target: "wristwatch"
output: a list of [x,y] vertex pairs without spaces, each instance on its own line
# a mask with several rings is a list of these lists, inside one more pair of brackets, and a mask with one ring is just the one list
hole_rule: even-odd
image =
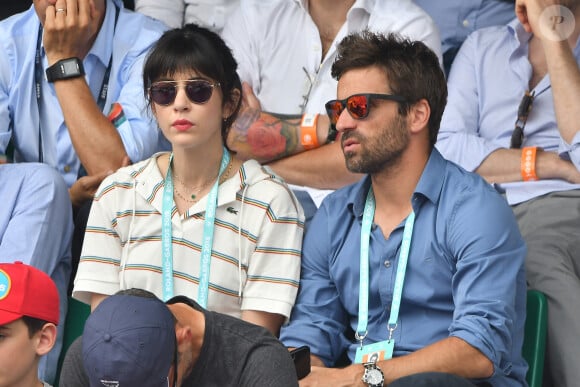
[[363,364],[365,371],[362,377],[362,381],[370,387],[384,387],[384,375],[380,368],[376,364],[376,362],[368,362]]
[[51,66],[46,69],[46,75],[48,82],[55,82],[55,81],[79,77],[85,75],[85,73],[82,61],[79,58],[73,57],[61,60],[60,60]]

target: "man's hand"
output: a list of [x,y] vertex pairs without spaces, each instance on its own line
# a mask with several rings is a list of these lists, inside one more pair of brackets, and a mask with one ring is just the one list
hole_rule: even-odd
[[46,8],[46,12],[44,24],[44,35],[43,40],[49,66],[60,60],[72,57],[76,57],[82,60],[86,56],[90,49],[99,30],[101,21],[104,16],[104,8],[99,11],[95,6],[94,0],[57,0],[54,6],[50,5]]
[[[69,190],[69,194],[71,202],[74,208],[78,208],[85,202],[93,199],[95,193],[103,180],[108,176],[114,172],[112,171],[105,171],[98,174],[84,176],[80,178],[73,184]],[[130,165],[130,160],[126,156],[123,160],[122,167]]]
[[[573,12],[575,7],[574,0],[516,0],[515,5],[515,11],[516,15],[526,31],[528,32],[532,32],[537,35],[541,35],[540,22],[548,23],[552,22],[556,23],[558,21],[552,19],[557,16],[552,14],[552,18],[548,18],[545,20],[540,20],[542,12],[548,7],[553,6],[559,6],[567,8]],[[551,28],[551,26],[544,26],[547,28]]]
[[345,368],[331,368],[312,366],[310,374],[299,382],[299,387],[347,387],[364,386],[361,379],[364,371],[360,365],[354,366],[352,365]]

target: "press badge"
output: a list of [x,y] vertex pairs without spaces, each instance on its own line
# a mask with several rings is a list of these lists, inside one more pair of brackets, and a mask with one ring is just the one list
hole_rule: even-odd
[[356,353],[355,362],[360,364],[370,362],[374,362],[382,360],[387,360],[392,358],[395,340],[392,339],[358,347]]

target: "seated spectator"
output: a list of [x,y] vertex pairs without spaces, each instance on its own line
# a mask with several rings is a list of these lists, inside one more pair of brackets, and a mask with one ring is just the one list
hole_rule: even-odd
[[242,162],[225,147],[224,141],[240,105],[240,83],[236,71],[237,65],[228,48],[218,35],[202,27],[188,25],[165,33],[151,51],[144,68],[145,92],[162,132],[172,145],[172,152],[155,154],[152,158],[120,170],[105,179],[98,191],[92,207],[73,293],[74,297],[95,307],[101,299],[121,289],[135,287],[147,289],[166,301],[174,295],[193,295],[202,306],[264,326],[276,335],[293,306],[298,286],[303,228],[303,215],[300,206],[286,185],[272,173],[253,160]]
[[[67,310],[67,292],[71,270],[71,259],[70,246],[72,234],[72,213],[66,185],[58,172],[46,164],[30,163],[0,165],[0,197],[2,201],[0,213],[0,263],[10,263],[16,261],[21,261],[46,273],[54,282],[58,290],[60,301],[60,320],[64,321]],[[55,379],[59,355],[61,351],[64,326],[59,324],[58,329],[59,333],[52,351],[40,359],[40,377],[47,382]]]
[[253,158],[268,165],[288,183],[294,185],[295,193],[303,206],[308,223],[322,199],[328,192],[359,180],[362,176],[346,170],[338,141],[332,145],[337,133],[330,129],[329,121],[324,111],[324,102],[336,97],[336,81],[330,76],[330,68],[336,56],[336,44],[349,33],[366,29],[385,33],[396,32],[415,40],[422,40],[440,56],[440,41],[436,26],[426,13],[410,1],[386,0],[311,1],[301,0],[277,0],[265,2],[260,0],[241,0],[240,9],[234,12],[224,28],[223,36],[240,65],[239,72],[241,80],[245,82],[244,91],[246,102],[230,133],[228,144],[241,158]]
[[[92,312],[85,324],[82,339],[78,339],[73,345],[83,349],[81,353],[71,349],[77,363],[69,363],[69,353],[61,371],[60,386],[95,386],[112,385],[117,386],[164,387],[168,386],[168,377],[171,368],[176,360],[176,343],[174,318],[167,306],[151,293],[137,289],[129,289],[107,298]],[[79,383],[79,378],[84,381]]]
[[158,148],[158,133],[153,121],[142,115],[146,105],[142,93],[141,73],[145,54],[166,28],[163,24],[123,8],[122,0],[98,0],[56,1],[36,0],[28,10],[0,23],[0,97],[0,154],[12,153],[10,158],[15,162],[41,162],[51,165],[62,174],[69,188],[79,181],[70,192],[73,204],[78,206],[90,199],[104,176],[120,167],[127,156],[133,163],[151,156]]
[[[446,81],[435,54],[420,42],[365,32],[348,36],[340,43],[332,74],[338,81],[337,100],[328,101],[326,107],[331,120],[342,134],[341,143],[348,170],[367,174],[361,182],[337,191],[326,198],[314,218],[304,241],[300,289],[290,322],[281,332],[281,340],[289,347],[310,346],[313,367],[304,384],[391,386],[472,386],[479,383],[496,386],[525,386],[526,365],[521,355],[525,314],[526,291],[524,267],[525,247],[512,212],[500,195],[479,176],[448,162],[433,148],[446,100]],[[342,368],[333,368],[345,351],[352,365]]]
[[48,383],[38,380],[38,368],[41,357],[49,353],[55,344],[57,335],[57,326],[59,322],[59,296],[56,286],[47,274],[33,267],[19,262],[14,263],[0,263],[0,387],[37,386],[51,387]]
[[527,244],[526,273],[529,287],[544,292],[548,299],[547,373],[547,386],[575,386],[580,378],[580,371],[576,359],[580,357],[580,260],[580,139],[576,103],[580,98],[580,1],[555,2],[569,7],[548,5],[542,0],[517,0],[515,9],[516,19],[506,26],[489,28],[476,32],[467,39],[457,57],[449,78],[449,102],[443,118],[437,146],[443,155],[468,170],[477,172],[503,192],[518,221],[519,227]]
[[221,33],[228,18],[234,11],[239,4],[239,0],[166,0],[162,2],[154,0],[135,0],[135,10],[144,14],[162,21],[171,28],[177,28],[189,23],[193,23],[209,29],[219,34]]
[[[168,371],[169,381],[157,385],[184,386],[239,386],[244,387],[267,386],[297,386],[295,370],[291,359],[285,348],[265,329],[219,313],[206,311],[192,300],[184,296],[178,296],[168,301],[169,307],[174,318],[177,344],[177,366]],[[119,305],[119,297],[135,300],[140,297],[150,297],[151,293],[138,289],[128,289],[108,298],[97,307],[87,322],[92,321],[81,338],[72,344],[65,358],[61,375],[60,387],[79,387],[92,386],[94,366],[89,361],[108,364],[116,369],[118,363],[105,360],[103,356],[110,353],[116,357],[122,357],[121,344],[131,347],[135,329],[143,324],[142,320],[151,318],[145,314],[138,314],[136,319],[127,319],[126,313],[120,314],[126,328],[124,335],[115,335],[114,331],[121,332],[120,328],[110,314],[110,307],[102,311],[101,307],[105,305]],[[87,342],[87,329],[91,332],[111,331],[111,342],[114,348],[101,341],[99,346],[90,346]],[[151,351],[160,359],[151,367],[160,372],[161,364],[167,369],[172,357],[170,346]],[[127,385],[147,386],[145,378],[137,374],[145,371],[141,362],[132,367],[135,373],[127,375],[128,378],[140,378],[142,382]],[[151,352],[140,355],[147,361],[153,360]],[[101,314],[97,320],[93,318],[93,314]],[[154,348],[152,343],[145,342],[146,346]],[[159,340],[149,335],[153,343]],[[161,309],[156,306],[157,314],[161,314]],[[163,341],[168,341],[164,334]],[[158,331],[166,332],[165,328]]]
[[470,33],[478,29],[494,25],[503,25],[509,22],[513,17],[514,0],[440,0],[436,1],[430,0],[415,0],[415,3],[424,9],[433,19],[440,31],[445,73],[448,74],[454,59],[461,45]]

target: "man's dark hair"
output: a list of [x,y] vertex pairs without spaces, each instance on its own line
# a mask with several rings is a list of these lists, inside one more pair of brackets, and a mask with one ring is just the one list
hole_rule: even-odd
[[22,320],[27,327],[28,328],[29,338],[31,338],[44,327],[44,325],[48,323],[48,321],[27,316],[22,316]]
[[394,33],[385,35],[366,30],[346,37],[339,43],[337,57],[332,67],[332,76],[338,80],[346,71],[374,66],[382,68],[386,74],[392,94],[403,96],[407,102],[399,104],[399,114],[406,116],[412,105],[422,99],[426,99],[431,109],[431,113],[428,124],[431,147],[435,144],[441,119],[447,99],[447,89],[446,80],[437,57],[433,51],[420,41],[412,41]]
[[157,296],[153,293],[149,291],[143,289],[135,288],[130,288],[128,289],[120,290],[115,293],[115,295],[120,295],[133,296],[147,298],[152,298],[157,299]]

